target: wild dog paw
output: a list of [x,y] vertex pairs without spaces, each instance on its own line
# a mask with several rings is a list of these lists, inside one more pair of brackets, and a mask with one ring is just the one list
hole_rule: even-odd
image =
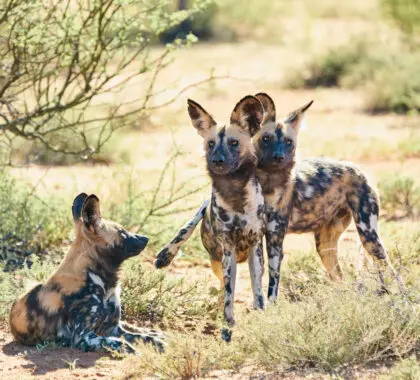
[[232,335],[232,330],[231,330],[227,328],[222,328],[221,332],[221,336],[222,340],[223,340],[227,343],[229,343],[231,341]]
[[159,252],[154,263],[157,269],[162,268],[168,266],[172,261],[173,256],[170,253],[168,248],[166,247]]

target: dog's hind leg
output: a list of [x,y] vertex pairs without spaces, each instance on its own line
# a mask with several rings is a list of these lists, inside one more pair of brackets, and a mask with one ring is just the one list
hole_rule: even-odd
[[221,289],[225,288],[224,287],[224,280],[223,275],[222,262],[220,261],[214,260],[211,258],[210,257],[211,263],[211,267],[213,272],[219,280],[221,285]]
[[351,213],[346,211],[341,217],[337,217],[330,223],[316,230],[314,234],[315,238],[316,248],[326,271],[332,281],[342,281],[343,275],[338,260],[337,251],[339,238],[348,226],[351,220]]
[[210,200],[205,200],[192,219],[179,230],[175,236],[157,255],[155,262],[155,266],[158,268],[162,268],[168,266],[172,261],[176,255],[182,245],[187,241],[194,231],[196,227],[201,220],[204,216],[208,205]]
[[349,200],[350,205],[356,225],[359,236],[363,245],[366,250],[375,260],[378,265],[379,276],[384,291],[387,291],[383,275],[383,270],[387,268],[390,269],[398,284],[400,291],[405,293],[406,289],[403,280],[393,266],[382,242],[379,235],[379,225],[378,221],[379,211],[379,200],[377,195],[365,180],[361,185],[357,192],[353,193]]

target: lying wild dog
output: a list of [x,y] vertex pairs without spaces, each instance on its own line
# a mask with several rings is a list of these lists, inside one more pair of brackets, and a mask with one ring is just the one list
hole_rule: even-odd
[[219,279],[224,290],[224,318],[230,326],[235,324],[233,308],[236,274],[236,263],[248,260],[254,297],[254,307],[264,309],[264,303],[262,289],[263,262],[262,241],[265,225],[264,201],[260,185],[255,177],[256,159],[251,138],[259,128],[263,115],[262,105],[255,97],[247,96],[236,105],[231,115],[230,125],[217,128],[215,120],[199,105],[191,100],[188,101],[188,111],[193,125],[204,140],[208,173],[212,181],[212,195],[209,208],[205,202],[196,215],[158,255],[155,264],[159,268],[169,264],[179,248],[188,238],[202,217],[201,236],[203,244],[210,255],[212,270]]
[[[255,96],[262,102],[265,112],[261,128],[252,139],[258,159],[257,177],[262,186],[266,207],[267,223],[266,240],[269,262],[269,283],[268,298],[276,301],[278,290],[281,261],[283,257],[283,240],[286,233],[297,233],[314,232],[317,251],[327,272],[332,280],[341,280],[343,276],[337,257],[337,248],[338,240],[353,218],[363,246],[373,258],[389,267],[397,280],[400,290],[404,290],[404,285],[401,278],[393,267],[379,236],[378,216],[379,212],[379,200],[376,193],[359,167],[352,163],[318,158],[301,161],[296,165],[296,148],[298,132],[305,112],[311,105],[312,101],[301,108],[291,112],[282,122],[277,122],[274,101],[266,94],[260,93]],[[386,290],[380,267],[379,272],[383,290]]]
[[17,341],[23,344],[34,345],[47,341],[55,341],[63,345],[81,349],[85,351],[114,350],[131,352],[135,351],[130,343],[139,342],[149,342],[156,346],[159,350],[163,350],[163,341],[160,334],[152,330],[141,329],[141,333],[129,333],[120,324],[119,272],[123,261],[139,254],[149,242],[146,237],[130,233],[118,224],[101,218],[99,200],[95,195],[81,193],[75,199],[72,207],[76,236],[75,241],[59,267],[43,285],[38,285],[16,301],[11,308],[10,323],[12,334]]

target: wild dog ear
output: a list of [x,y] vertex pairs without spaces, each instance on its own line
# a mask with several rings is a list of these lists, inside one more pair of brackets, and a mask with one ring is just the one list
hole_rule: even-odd
[[302,107],[288,114],[288,116],[284,119],[284,123],[288,125],[289,125],[296,130],[298,130],[303,119],[304,114],[307,109],[313,104],[313,100],[312,100],[306,104]]
[[193,125],[196,129],[199,135],[203,137],[207,137],[211,129],[216,127],[217,123],[215,122],[213,118],[208,112],[204,110],[204,108],[194,101],[188,98],[188,112]]
[[88,196],[86,193],[80,193],[74,200],[72,206],[72,213],[74,221],[76,221],[80,219],[82,210],[83,204],[85,200]]
[[264,114],[264,110],[262,104],[256,97],[248,95],[241,99],[236,105],[231,115],[231,119],[230,120],[231,124],[236,124],[249,133],[252,138],[255,134],[259,131]]
[[84,201],[81,214],[82,214],[82,218],[84,223],[86,227],[90,229],[96,225],[101,218],[100,205],[99,199],[95,194],[91,194]]
[[262,103],[264,110],[264,119],[262,123],[271,121],[274,122],[276,121],[276,111],[274,102],[270,96],[268,94],[264,93],[259,93],[254,96]]

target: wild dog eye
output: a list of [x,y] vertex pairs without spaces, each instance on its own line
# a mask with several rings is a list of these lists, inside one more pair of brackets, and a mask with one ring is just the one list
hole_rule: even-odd
[[270,141],[270,136],[266,135],[265,134],[262,138],[262,140],[265,144],[266,143]]
[[210,148],[214,147],[215,143],[213,140],[209,140],[211,141],[208,141],[208,147],[210,147]]
[[238,140],[232,139],[229,141],[229,145],[235,147],[239,145],[239,144]]
[[128,237],[126,232],[123,230],[119,230],[120,236],[124,239],[126,239]]
[[292,145],[292,140],[288,139],[287,138],[286,143],[288,146]]

